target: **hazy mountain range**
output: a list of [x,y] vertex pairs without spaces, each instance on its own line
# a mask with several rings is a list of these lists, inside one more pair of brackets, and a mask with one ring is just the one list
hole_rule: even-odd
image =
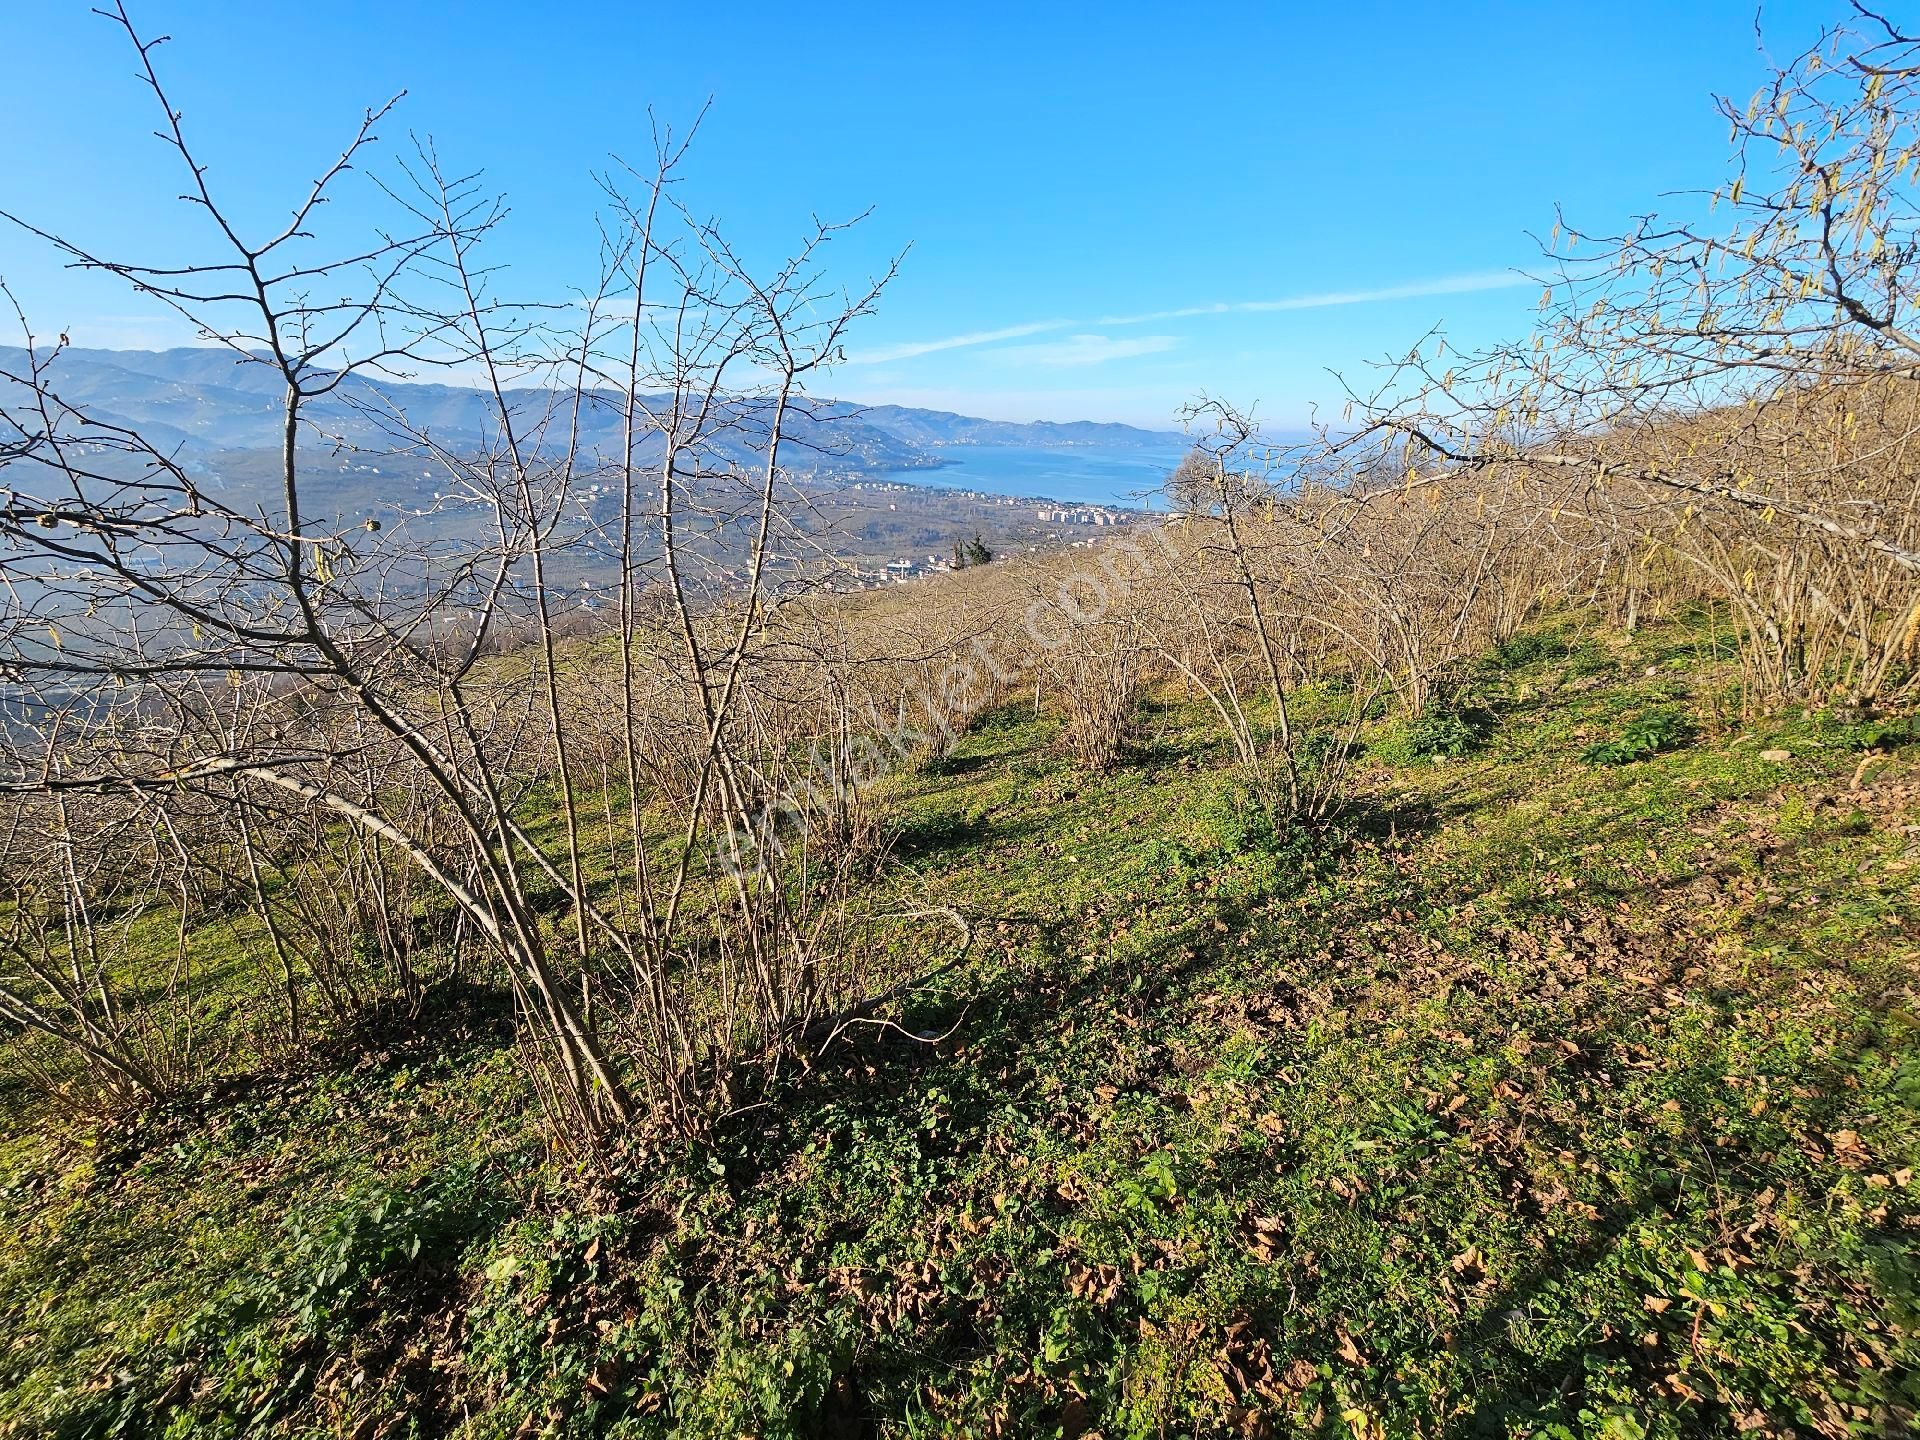
[[[1003,554],[1068,539],[1053,511],[994,497],[1010,492],[963,462],[988,452],[1008,458],[1006,476],[1032,475],[1037,483],[1026,494],[1048,495],[1047,479],[1083,467],[1122,466],[1165,475],[1184,442],[1178,434],[1091,422],[1018,424],[930,410],[816,401],[787,423],[783,462],[808,498],[794,508],[776,565],[827,555],[869,569],[899,557],[924,562],[977,535]],[[485,509],[455,501],[456,480],[437,456],[497,451],[498,415],[491,396],[463,386],[366,381],[355,377],[305,406],[303,499],[308,523],[323,526],[377,519],[420,543],[490,539],[492,523]],[[125,427],[202,477],[227,507],[275,515],[282,504],[278,453],[284,421],[278,372],[205,346],[156,352],[72,349],[60,353],[47,378],[54,395],[95,422]],[[603,536],[620,518],[619,493],[588,465],[582,466],[548,566],[557,583],[591,596],[612,574]],[[685,536],[709,553],[723,580],[746,532],[723,521],[746,502],[721,479],[691,481]],[[747,401],[702,448],[704,466],[733,462],[750,473],[759,466],[770,415],[764,401]],[[623,436],[620,412],[611,396],[582,410],[579,441],[586,455],[616,456]],[[19,379],[29,368],[26,351],[0,346],[0,443],[14,427],[4,418],[33,403]],[[507,395],[521,443],[554,401],[551,393],[530,387]],[[0,474],[0,481],[33,493],[38,476]],[[405,413],[406,433],[381,425],[382,411]],[[661,453],[657,435],[637,457],[644,466]],[[644,553],[655,545],[650,531],[637,540]]]
[[[50,376],[59,398],[98,420],[125,426],[190,461],[225,452],[276,449],[282,422],[279,376],[269,365],[242,362],[226,349],[199,347],[156,351],[70,349],[59,355]],[[825,474],[860,474],[933,469],[943,464],[942,450],[984,444],[1056,449],[1084,446],[1162,451],[1181,442],[1180,435],[1104,422],[1009,423],[927,409],[832,401],[812,403],[809,414],[789,423],[791,465]],[[469,387],[365,380],[354,376],[332,394],[309,403],[303,412],[317,430],[372,449],[392,444],[369,414],[390,405],[449,452],[491,444],[498,428],[491,398]],[[582,416],[581,442],[590,450],[617,445],[621,422],[617,406],[589,406]],[[724,453],[732,445],[744,460],[766,428],[749,404],[740,410],[740,436],[716,447]],[[527,424],[548,407],[547,394],[529,389],[510,392],[510,403]],[[26,352],[0,345],[0,372],[25,373]],[[18,388],[0,378],[0,406],[17,398]]]

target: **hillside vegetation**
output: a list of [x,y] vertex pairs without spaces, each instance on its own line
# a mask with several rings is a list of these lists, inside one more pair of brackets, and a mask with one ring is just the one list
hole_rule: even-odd
[[[952,905],[975,919],[972,953],[879,1025],[854,1028],[785,1084],[688,1145],[633,1139],[592,1170],[553,1155],[519,1081],[509,997],[482,985],[430,993],[417,1015],[379,1010],[290,1069],[270,1066],[89,1138],[18,1128],[6,1151],[0,1272],[5,1432],[715,1435],[1283,1433],[1296,1425],[1367,1434],[1893,1433],[1913,1411],[1919,1079],[1913,1048],[1920,751],[1912,733],[1815,713],[1737,724],[1724,638],[1696,615],[1626,635],[1566,617],[1529,628],[1464,672],[1453,725],[1373,724],[1353,805],[1311,838],[1275,832],[1241,790],[1217,721],[1174,687],[1148,697],[1123,762],[1094,774],[1060,756],[1057,721],[1015,701],[985,716],[947,759],[896,784],[898,901]],[[1609,763],[1656,716],[1676,717],[1650,755]],[[950,939],[933,923],[907,946],[937,955]]]
[[[226,349],[281,437],[243,476],[68,390],[65,337],[0,358],[0,1436],[809,1436],[1898,1436],[1916,1429],[1920,680],[1920,40],[1864,14],[1723,112],[1737,152],[1710,205],[1600,241],[1555,228],[1537,329],[1479,352],[1430,335],[1313,438],[1279,450],[1228,400],[1196,400],[1164,510],[1087,544],[1010,557],[957,535],[953,573],[853,596],[807,489],[824,383],[892,276],[836,285],[825,262],[843,226],[815,220],[789,260],[762,271],[673,197],[688,145],[662,126],[653,163],[608,180],[596,285],[559,310],[498,299],[490,246],[507,212],[424,144],[378,194],[397,214],[371,237],[328,233],[328,189],[357,183],[386,112],[374,111],[276,236],[231,218],[132,19],[102,11],[132,47],[214,244],[197,262],[125,260],[46,234],[61,256],[175,308]],[[430,457],[440,509],[387,524],[315,506],[333,464]],[[406,366],[463,366],[457,436],[364,388]],[[606,579],[591,625],[570,597],[583,549]],[[344,404],[357,423],[345,460],[314,455]]]

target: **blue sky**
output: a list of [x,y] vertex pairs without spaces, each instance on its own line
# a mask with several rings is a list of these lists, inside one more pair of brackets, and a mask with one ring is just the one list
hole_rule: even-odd
[[[496,250],[520,295],[559,295],[592,277],[596,168],[648,150],[646,107],[682,123],[713,98],[683,193],[693,208],[717,216],[748,252],[772,258],[819,216],[873,215],[834,250],[834,270],[853,285],[910,245],[902,271],[831,386],[850,399],[931,405],[1004,418],[1109,419],[1159,426],[1202,389],[1258,405],[1269,424],[1292,425],[1340,394],[1328,370],[1352,374],[1439,324],[1467,343],[1524,329],[1539,292],[1512,272],[1532,264],[1558,203],[1583,230],[1600,230],[1723,176],[1727,141],[1709,96],[1749,93],[1763,74],[1751,0],[1670,3],[1002,6],[530,5],[498,0],[337,0],[322,5],[226,0],[131,0],[137,22],[173,37],[158,57],[218,187],[261,227],[283,215],[371,101],[410,92],[384,134],[394,154],[410,129],[431,134],[453,167],[482,167],[515,208]],[[191,255],[201,226],[151,130],[157,117],[122,41],[79,0],[10,0],[1,6],[0,205],[115,254]],[[111,347],[176,343],[183,331],[94,279],[64,272],[37,241],[0,229],[0,269],[40,330]],[[1842,7],[1801,3],[1765,7],[1767,47],[1784,60]],[[349,196],[327,218],[346,235],[367,218]]]

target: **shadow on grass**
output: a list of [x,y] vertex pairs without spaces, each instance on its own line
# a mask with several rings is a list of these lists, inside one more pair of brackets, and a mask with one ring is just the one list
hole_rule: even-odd
[[924,776],[937,778],[960,777],[978,773],[997,763],[1003,757],[993,754],[963,754],[955,753],[928,759],[918,768]]
[[[1175,1057],[1181,1031],[1207,1012],[1203,998],[1248,965],[1247,936],[1276,970],[1310,974],[1328,937],[1321,923],[1263,910],[1262,898],[1210,893],[1183,906],[1181,916],[1138,946],[1118,951],[1100,939],[1089,914],[973,914],[978,947],[968,964],[900,1003],[894,1023],[856,1026],[833,1040],[802,1077],[745,1077],[736,1094],[749,1102],[713,1136],[713,1153],[727,1176],[741,1176],[734,1200],[745,1206],[767,1177],[791,1174],[805,1150],[858,1115],[913,1131],[921,1162],[965,1171],[965,1158],[1006,1145],[1011,1133],[1047,1133],[1061,1121],[1062,1082],[1072,1091],[1106,1074],[1107,1057],[1129,1057],[1129,1086],[1147,1091],[1174,1090],[1187,1083]],[[876,1344],[839,1368],[818,1411],[797,1421],[798,1434],[875,1435],[877,1420],[932,1372],[991,1352],[973,1309],[951,1296],[916,1330],[910,1348]],[[1374,836],[1411,835],[1428,819],[1416,806],[1388,811],[1359,810],[1323,832],[1289,839],[1283,854],[1300,857],[1302,886]],[[861,1243],[871,1219],[851,1210],[808,1243],[815,1251]],[[714,1271],[700,1283],[725,1283],[726,1247],[714,1248]],[[1276,974],[1268,998],[1291,993],[1284,975]],[[636,1173],[634,1200],[643,1206],[647,1176]],[[1296,876],[1283,868],[1276,883],[1291,894]],[[1115,898],[1110,920],[1133,908]],[[1222,868],[1248,858],[1223,854]]]

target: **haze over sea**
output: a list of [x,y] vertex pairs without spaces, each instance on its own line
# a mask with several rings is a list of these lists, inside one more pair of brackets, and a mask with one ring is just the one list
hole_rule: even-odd
[[946,463],[938,469],[902,472],[901,477],[925,484],[1013,496],[1046,498],[1077,504],[1119,505],[1164,508],[1160,501],[1149,496],[1163,484],[1187,448],[1175,438],[1160,446],[1090,444],[1053,447],[977,444],[932,447]]

